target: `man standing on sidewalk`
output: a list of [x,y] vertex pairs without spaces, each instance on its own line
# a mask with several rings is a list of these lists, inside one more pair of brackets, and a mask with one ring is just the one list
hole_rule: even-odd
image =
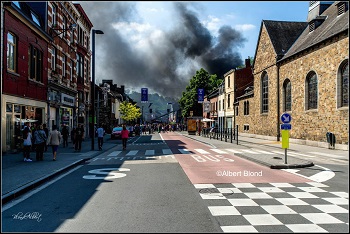
[[80,125],[79,125],[76,130],[75,139],[75,151],[81,151],[81,147],[84,131],[82,126]]
[[103,136],[104,138],[105,131],[102,126],[102,124],[100,124],[98,129],[95,131],[97,131],[98,143],[99,150],[102,150],[103,140]]

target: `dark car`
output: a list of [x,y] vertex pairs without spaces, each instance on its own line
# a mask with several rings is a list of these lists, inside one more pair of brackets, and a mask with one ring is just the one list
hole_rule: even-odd
[[121,139],[121,135],[122,127],[114,127],[111,134],[111,139]]

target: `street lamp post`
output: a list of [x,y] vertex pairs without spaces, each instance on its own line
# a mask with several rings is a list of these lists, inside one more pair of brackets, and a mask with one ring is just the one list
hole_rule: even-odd
[[91,89],[92,111],[91,115],[92,115],[92,129],[91,144],[91,150],[94,150],[94,141],[95,135],[94,131],[95,113],[95,34],[104,34],[103,31],[99,30],[92,29],[92,80]]

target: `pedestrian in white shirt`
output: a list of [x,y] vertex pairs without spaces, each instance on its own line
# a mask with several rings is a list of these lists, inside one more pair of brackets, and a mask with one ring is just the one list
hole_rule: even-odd
[[103,140],[103,136],[104,138],[105,131],[102,126],[101,124],[100,124],[98,129],[96,130],[98,139],[98,144],[99,150],[102,150]]
[[27,162],[31,162],[32,160],[30,158],[30,154],[32,143],[32,136],[29,130],[29,128],[25,128],[23,131],[23,147],[24,161]]

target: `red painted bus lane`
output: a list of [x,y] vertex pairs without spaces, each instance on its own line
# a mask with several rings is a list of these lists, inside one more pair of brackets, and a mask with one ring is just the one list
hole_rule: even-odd
[[280,182],[289,183],[296,183],[311,182],[308,179],[285,171],[275,169],[271,169],[267,167],[234,155],[234,153],[223,154],[213,153],[208,154],[194,153],[202,150],[206,152],[212,152],[212,147],[177,134],[173,133],[162,134],[163,138],[173,152],[177,152],[179,146],[184,152],[185,148],[190,153],[186,154],[173,154],[193,184],[208,183],[276,183]]

